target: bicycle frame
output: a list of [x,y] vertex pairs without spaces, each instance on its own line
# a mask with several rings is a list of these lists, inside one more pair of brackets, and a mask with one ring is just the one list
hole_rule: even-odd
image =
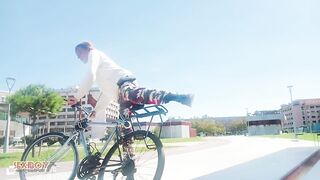
[[[103,154],[109,144],[112,140],[113,137],[118,133],[117,129],[120,123],[118,122],[120,121],[116,121],[116,123],[109,122],[111,123],[105,122],[90,122],[87,124],[92,125],[104,125],[104,127],[111,128],[111,133],[108,138],[104,144],[104,145],[99,152],[99,153]],[[80,141],[83,146],[84,149],[87,149],[85,150],[85,154],[87,157],[90,153],[88,151],[88,146],[83,130],[79,132],[80,137]]]
[[[85,135],[85,129],[75,129],[75,130],[64,143],[62,147],[57,150],[50,159],[48,159],[49,162],[54,163],[60,159],[68,149],[68,143],[73,140],[74,142],[79,136],[80,143],[82,146],[84,150],[85,156],[87,156],[91,155],[90,148],[90,146],[87,141]],[[163,123],[163,120],[161,115],[164,114],[164,115],[168,112],[166,108],[162,106],[154,105],[155,106],[150,106],[143,108],[144,112],[140,113],[136,111],[133,111],[133,114],[131,118],[135,118],[138,123],[139,130],[141,127],[139,119],[140,118],[151,116],[151,119],[148,127],[147,128],[147,132],[149,132],[150,126],[154,117],[154,116],[159,115],[161,120],[161,123]],[[99,154],[103,154],[112,140],[112,138],[116,135],[118,141],[120,136],[118,128],[126,122],[126,120],[122,120],[125,118],[120,118],[109,122],[87,122],[88,125],[102,125],[108,128],[112,128],[111,133],[106,141],[100,151],[98,149]],[[81,108],[85,113],[88,118],[90,114],[90,113],[85,110],[86,109]],[[159,135],[159,139],[160,137],[162,128],[161,124]],[[151,111],[150,109],[155,107],[156,111]],[[82,120],[79,120],[78,123],[81,123]],[[132,127],[134,132],[134,129],[132,125]]]
[[[73,140],[75,140],[78,136],[81,143],[84,150],[85,156],[87,156],[91,154],[90,150],[90,146],[89,146],[85,137],[85,133],[83,129],[82,130],[78,130],[74,131],[72,135],[65,141],[63,146],[58,149],[47,161],[54,163],[59,160],[68,149],[68,143]],[[115,125],[115,123],[109,123],[91,122],[87,124],[91,125],[89,124],[98,125],[103,125],[112,129],[111,133],[104,145],[99,152],[99,153],[103,154],[106,149],[114,136],[118,133],[117,129],[119,125],[120,122],[118,120]]]

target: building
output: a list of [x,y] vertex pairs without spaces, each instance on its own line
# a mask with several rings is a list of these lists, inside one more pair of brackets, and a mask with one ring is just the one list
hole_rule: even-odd
[[[164,138],[187,138],[196,136],[196,131],[192,128],[191,127],[191,122],[179,120],[169,120],[167,121],[162,123],[162,124],[161,137]],[[134,129],[137,130],[137,129],[148,130],[149,127],[149,131],[154,132],[157,136],[160,130],[161,124],[161,123],[157,122],[158,123],[152,122],[152,123],[143,121],[145,122],[140,122],[140,127],[138,122],[133,122]]]
[[[26,118],[16,117],[11,117],[10,126],[10,137],[14,137],[19,138],[24,137],[24,133],[27,135],[31,134],[30,133],[30,127],[28,126],[23,125],[23,122],[26,122],[27,120]],[[6,136],[5,135],[6,127],[8,115],[8,105],[5,100],[9,93],[5,91],[0,91],[0,137]]]
[[191,126],[191,122],[186,121],[172,120],[167,120],[163,125],[162,134],[161,132],[161,137],[166,138],[190,138],[191,136],[191,131],[192,133]]
[[253,114],[247,116],[248,135],[263,135],[280,134],[282,129],[282,124],[283,116],[280,111],[276,110],[271,110],[267,111],[257,111]]
[[[79,112],[76,112],[75,109],[66,104],[58,114],[54,116],[52,115],[42,115],[37,118],[36,123],[34,130],[40,135],[51,132],[56,132],[69,133],[74,130],[74,124],[79,117],[80,116]],[[190,133],[197,134],[191,130],[191,123],[184,121],[176,121],[168,121],[163,123],[161,136],[167,138],[173,137],[180,138],[185,138],[190,137]],[[107,128],[103,125],[92,125],[91,130],[86,133],[86,135],[94,139],[101,139],[105,134]],[[106,110],[106,118],[111,119],[117,119],[119,116],[119,105],[116,103],[112,103]],[[56,90],[62,97],[66,99],[72,96],[77,92],[77,88],[68,88],[64,89],[60,89]],[[21,123],[15,122],[11,122],[11,134],[17,136],[22,135],[23,128]],[[81,99],[83,107],[89,110],[93,110],[93,108],[88,102],[88,94]],[[99,99],[100,95],[100,90],[96,88],[92,88],[89,93],[96,99]],[[156,132],[160,130],[160,123],[151,123],[150,127],[150,131]],[[141,129],[147,129],[150,123],[148,122],[141,122]],[[0,133],[4,134],[5,129],[2,130],[1,128],[6,126],[1,124]],[[30,134],[31,126],[24,126],[28,128],[28,134]],[[135,128],[139,128],[136,122],[134,124]],[[0,121],[0,123],[6,123],[6,121]],[[4,94],[2,99],[5,100],[5,96]],[[3,116],[4,116],[6,112],[3,112]],[[99,120],[94,121],[99,123]],[[100,121],[105,122],[105,119]]]
[[320,123],[320,98],[315,98],[317,99],[302,99],[294,100],[291,106],[291,103],[282,105],[280,110],[281,112],[284,116],[285,117],[283,123],[283,129],[289,132],[293,132],[294,124],[295,123],[297,129],[307,128],[308,129],[311,125],[312,124],[316,123]]
[[5,103],[6,97],[7,95],[8,97],[9,92],[7,91],[1,91],[0,89],[0,101],[1,103]]
[[[75,111],[75,109],[66,104],[59,113],[55,116],[49,116],[47,115],[39,116],[37,120],[37,125],[36,127],[39,135],[50,132],[59,132],[66,133],[74,131],[74,124],[79,117],[80,113]],[[105,135],[106,127],[102,125],[92,125],[91,130],[86,133],[86,135],[92,138],[101,138]],[[111,119],[115,119],[119,117],[119,111],[118,113],[119,105],[116,103],[111,103],[109,107],[107,107],[106,112],[106,118]],[[61,89],[57,90],[57,91],[62,97],[66,99],[72,96],[77,92],[77,88],[69,88],[65,89]],[[88,102],[88,94],[81,99],[81,105],[90,111],[94,109]],[[92,88],[89,93],[96,99],[99,99],[101,93],[98,88]],[[105,119],[101,120],[97,120],[97,121],[105,122]]]

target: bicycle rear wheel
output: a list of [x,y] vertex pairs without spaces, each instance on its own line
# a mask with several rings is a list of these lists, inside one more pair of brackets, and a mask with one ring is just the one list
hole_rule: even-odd
[[61,133],[49,133],[39,137],[33,141],[31,145],[27,147],[22,156],[20,163],[20,169],[19,171],[20,179],[26,180],[33,179],[47,180],[54,179],[74,179],[76,173],[76,169],[79,161],[79,157],[77,149],[73,140],[72,140],[67,144],[65,143],[68,138]]
[[[123,143],[115,143],[106,155],[101,167],[98,178],[99,180],[106,179],[149,179],[160,179],[162,175],[164,168],[165,158],[163,150],[163,146],[159,138],[150,132],[142,130],[132,132],[124,137],[124,143],[128,140],[132,141],[131,148],[134,152],[124,152],[128,148],[123,148]],[[134,157],[130,157],[133,153]]]

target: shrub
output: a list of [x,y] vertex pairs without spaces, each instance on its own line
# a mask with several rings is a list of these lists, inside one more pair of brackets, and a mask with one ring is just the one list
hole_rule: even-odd
[[26,136],[21,138],[21,139],[24,143],[25,138],[26,140],[26,144],[29,146],[34,140],[32,136],[33,135],[28,135]]
[[[5,137],[0,137],[0,146],[3,146],[4,144]],[[13,137],[9,137],[9,145],[12,145],[13,143]]]

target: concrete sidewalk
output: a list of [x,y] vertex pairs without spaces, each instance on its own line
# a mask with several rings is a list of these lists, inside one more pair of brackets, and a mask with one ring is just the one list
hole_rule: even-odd
[[311,180],[320,179],[320,161],[318,161],[313,167],[302,179],[303,180]]
[[[226,179],[249,180],[264,179],[268,180],[279,179],[318,149],[313,142],[305,141],[294,141],[287,139],[274,139],[266,138],[244,137],[220,137],[231,142],[221,146],[204,149],[200,151],[167,157],[163,179],[195,179],[199,180],[206,179]],[[314,179],[319,176],[310,174],[310,178]]]
[[[242,163],[220,171],[211,173],[194,179],[200,180],[205,179],[239,179],[250,180],[250,179],[254,180],[258,179],[261,180],[265,179],[266,180],[273,180],[279,179],[292,169],[296,167],[302,161],[315,151],[315,148],[309,147],[294,147],[290,148],[287,148],[283,150],[252,160],[248,162]],[[315,179],[313,174],[312,176],[314,180]]]
[[[227,180],[231,179],[244,180],[268,180],[279,179],[303,161],[320,147],[315,147],[313,142],[307,141],[294,141],[287,139],[277,139],[237,136],[230,136],[228,137],[219,137],[209,138],[204,142],[180,143],[174,144],[179,148],[165,148],[166,161],[165,168],[162,179],[167,180],[173,179],[178,180],[197,179],[195,180],[212,179]],[[320,178],[320,161],[303,177],[303,180],[314,180]],[[18,179],[18,174],[6,176],[5,169],[0,169],[0,174],[5,175],[0,179]],[[64,173],[55,174],[51,179],[65,179]],[[45,179],[49,180],[50,177]]]

